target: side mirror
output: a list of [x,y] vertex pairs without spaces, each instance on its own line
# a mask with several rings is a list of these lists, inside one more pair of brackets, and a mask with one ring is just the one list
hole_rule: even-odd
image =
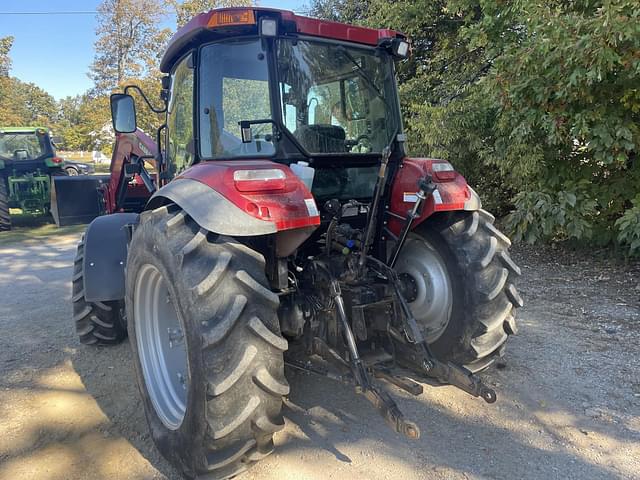
[[240,124],[241,134],[241,138],[243,143],[251,143],[253,140],[251,124],[251,122],[245,121],[241,121]]
[[136,118],[135,103],[133,97],[127,94],[116,93],[110,96],[110,101],[113,127],[116,132],[121,133],[131,133],[135,132],[137,127]]

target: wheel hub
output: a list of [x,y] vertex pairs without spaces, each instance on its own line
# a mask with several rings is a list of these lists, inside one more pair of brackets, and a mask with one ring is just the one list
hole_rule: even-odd
[[403,285],[403,293],[408,302],[412,312],[421,327],[428,343],[432,343],[440,337],[448,325],[451,313],[453,301],[453,294],[450,280],[445,263],[441,255],[424,239],[415,235],[408,237],[400,253],[395,268]]
[[417,298],[418,294],[418,288],[416,280],[410,275],[406,273],[401,273],[398,277],[401,283],[401,290],[404,297],[407,302],[410,303],[414,302]]
[[187,391],[189,382],[187,353],[183,328],[163,277],[159,270],[154,265],[146,264],[139,270],[136,280],[134,299],[134,306],[136,341],[145,384],[155,411],[162,422],[167,428],[174,430],[180,427],[185,415]]

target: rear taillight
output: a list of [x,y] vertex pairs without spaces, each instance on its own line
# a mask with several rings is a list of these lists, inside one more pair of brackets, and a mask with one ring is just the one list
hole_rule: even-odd
[[57,164],[62,164],[64,162],[63,158],[57,157],[53,157],[52,159],[52,163]]
[[450,181],[455,179],[457,174],[451,164],[447,162],[433,162],[431,168],[433,173],[433,177],[438,181]]
[[284,171],[279,169],[259,169],[255,170],[238,170],[234,171],[233,177],[235,188],[241,192],[259,192],[284,190],[286,185],[286,175]]

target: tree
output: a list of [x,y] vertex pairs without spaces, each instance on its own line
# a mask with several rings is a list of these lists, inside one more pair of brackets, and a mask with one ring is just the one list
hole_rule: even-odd
[[[533,2],[522,0],[486,0],[398,1],[369,0],[355,19],[358,23],[399,29],[412,37],[412,57],[398,65],[402,106],[411,152],[448,158],[480,192],[486,205],[502,214],[513,211],[507,220],[515,237],[534,242],[543,239],[568,239],[605,244],[617,241],[639,252],[640,224],[636,219],[640,201],[636,196],[640,182],[640,163],[637,158],[640,139],[640,92],[637,81],[640,70],[640,36],[637,29],[640,8],[635,0],[592,0]],[[312,10],[334,20],[354,21],[352,4],[344,0],[315,0]]]
[[0,77],[8,77],[10,72],[11,66],[11,60],[9,54],[13,44],[14,37],[10,36],[0,38]]
[[[640,166],[636,160],[640,143],[640,98],[638,86],[640,40],[637,25],[640,9],[637,2],[626,0],[596,2],[584,0],[569,3],[560,1],[535,4],[513,0],[507,7],[491,2],[472,37],[486,42],[487,48],[500,49],[500,54],[486,80],[484,91],[491,92],[499,111],[495,127],[497,135],[493,155],[495,164],[504,171],[509,170],[521,176],[520,192],[515,199],[516,210],[508,219],[516,237],[532,241],[548,238],[572,238],[602,245],[635,237],[617,221],[632,207],[640,182]],[[505,31],[511,40],[504,42]],[[494,21],[499,11],[501,21]]]
[[251,0],[182,0],[184,1],[174,0],[172,2],[176,12],[177,27],[180,28],[195,16],[200,13],[208,11],[215,8],[226,7],[235,7],[250,6],[256,4]]
[[54,98],[49,94],[34,84],[23,82],[16,78],[10,77],[0,77],[0,118],[2,125],[13,126],[28,126],[32,125],[45,126],[52,126],[58,118],[58,108]]
[[366,23],[368,16],[368,12],[371,2],[367,0],[317,0],[312,2],[309,13],[311,16],[330,20],[353,24]]
[[164,0],[103,0],[98,7],[98,25],[96,31],[98,38],[95,43],[95,57],[91,69],[90,77],[94,80],[96,92],[101,93],[109,92],[130,79],[142,77],[153,72],[170,34],[169,29],[160,29],[158,25],[166,13]]

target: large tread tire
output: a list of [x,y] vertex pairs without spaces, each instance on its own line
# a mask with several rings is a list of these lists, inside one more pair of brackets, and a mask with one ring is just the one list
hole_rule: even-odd
[[[134,232],[128,257],[126,309],[137,379],[152,437],[160,453],[188,478],[230,479],[273,451],[273,434],[285,426],[281,412],[283,396],[288,394],[289,387],[284,375],[283,353],[287,348],[287,342],[281,335],[277,313],[279,298],[268,287],[263,256],[231,238],[216,235],[201,228],[183,211],[172,205],[141,214],[140,226]],[[149,263],[161,272],[182,325],[187,351],[187,393],[184,417],[177,429],[171,430],[161,421],[150,398],[139,356],[134,301],[137,272]]]
[[80,342],[87,345],[112,345],[120,343],[127,336],[126,323],[123,316],[124,306],[122,301],[98,302],[86,302],[83,273],[84,249],[84,236],[78,245],[74,265],[72,284],[73,319]]
[[442,335],[429,346],[439,359],[463,365],[473,372],[484,370],[504,353],[508,336],[517,333],[515,310],[522,306],[523,302],[514,284],[514,279],[522,273],[509,254],[510,240],[494,226],[494,216],[483,210],[469,212],[454,212],[438,216],[420,226],[416,232],[435,248],[444,259],[453,289],[453,303],[449,323]]
[[0,231],[10,231],[12,226],[9,207],[9,198],[6,181],[4,176],[0,175]]

